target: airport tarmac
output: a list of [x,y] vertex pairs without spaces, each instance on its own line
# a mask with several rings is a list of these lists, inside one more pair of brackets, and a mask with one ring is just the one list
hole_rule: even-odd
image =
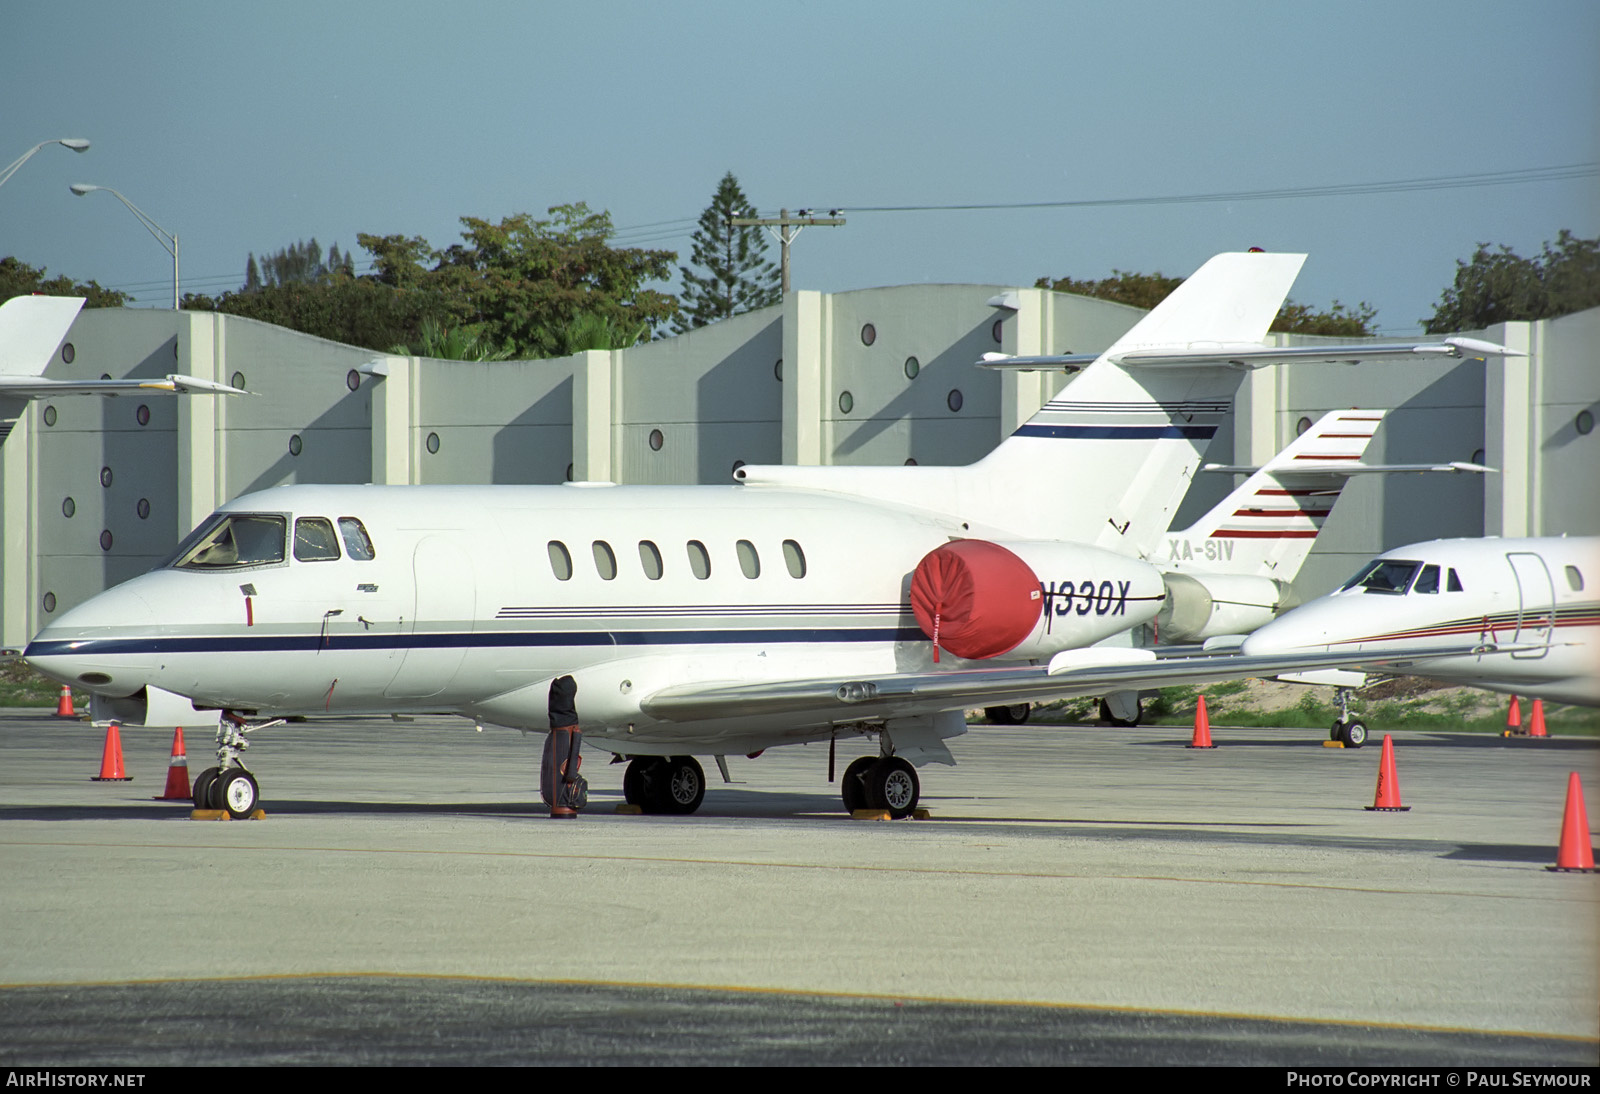
[[[1582,776],[1591,817],[1600,817],[1600,741],[1397,733],[1397,779],[1408,813],[1371,813],[1381,749],[1328,750],[1314,731],[1211,729],[1217,750],[1189,750],[1184,730],[979,726],[950,744],[960,766],[921,768],[926,821],[849,820],[828,782],[825,744],[728,759],[735,784],[723,786],[713,764],[703,809],[687,819],[617,815],[623,767],[586,751],[591,807],[577,822],[551,822],[533,804],[540,738],[443,719],[292,724],[256,733],[248,760],[262,783],[263,822],[191,822],[187,805],[151,801],[165,787],[170,731],[123,730],[128,783],[96,783],[104,731],[37,712],[0,712],[0,1064],[16,1066],[264,1062],[869,1063],[1152,1063],[1594,1065],[1600,1062],[1600,876],[1553,873],[1569,771]],[[191,775],[210,764],[209,733],[187,733]],[[838,768],[869,747],[841,741]]]

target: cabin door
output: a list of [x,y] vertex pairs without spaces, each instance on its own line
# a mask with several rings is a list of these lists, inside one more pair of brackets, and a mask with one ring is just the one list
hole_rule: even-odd
[[1544,561],[1539,555],[1529,552],[1508,552],[1506,557],[1516,578],[1518,593],[1517,629],[1514,641],[1519,645],[1533,645],[1537,648],[1514,652],[1513,658],[1541,658],[1547,653],[1553,630],[1554,598],[1553,580]]
[[419,541],[413,557],[414,605],[408,629],[408,641],[400,667],[384,694],[396,699],[422,699],[441,694],[451,684],[465,657],[473,633],[476,610],[475,577],[470,557],[449,538],[432,534]]

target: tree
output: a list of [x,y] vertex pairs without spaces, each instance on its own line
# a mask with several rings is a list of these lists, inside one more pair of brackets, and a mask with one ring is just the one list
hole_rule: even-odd
[[248,257],[243,292],[253,292],[262,288],[300,282],[318,283],[329,279],[338,269],[353,275],[353,261],[349,255],[341,256],[337,243],[331,247],[325,261],[318,241],[314,237],[308,241],[301,241],[262,259],[259,266],[253,252]]
[[[1113,269],[1113,277],[1097,281],[1039,278],[1034,287],[1106,299],[1146,309],[1153,309],[1185,279],[1167,277],[1159,273],[1143,274]],[[1377,313],[1376,308],[1364,302],[1352,309],[1335,300],[1327,312],[1314,312],[1309,306],[1286,300],[1269,329],[1276,332],[1355,337],[1369,336],[1374,333],[1373,323]]]
[[128,294],[103,288],[94,281],[79,283],[64,275],[46,278],[47,269],[33,267],[11,256],[0,258],[0,303],[16,296],[37,294],[57,296],[81,296],[86,298],[86,308],[122,307],[129,300]]
[[1426,332],[1439,333],[1481,329],[1501,322],[1553,318],[1600,305],[1600,238],[1582,239],[1563,228],[1554,247],[1546,241],[1539,258],[1522,258],[1503,244],[1493,251],[1488,244],[1479,244],[1470,262],[1458,261],[1454,285],[1444,291],[1432,317],[1423,321]]
[[424,357],[448,360],[477,361],[498,361],[510,359],[513,351],[508,347],[496,347],[484,341],[481,330],[458,326],[449,329],[431,317],[422,319],[420,340],[412,346],[402,344],[392,347],[388,352],[399,355]]
[[692,264],[707,271],[703,276],[686,267],[679,267],[683,282],[683,315],[674,329],[679,333],[748,311],[781,302],[777,267],[765,259],[767,240],[759,226],[734,227],[732,219],[756,217],[756,210],[747,200],[732,172],[723,177],[710,204],[702,214],[692,238]]

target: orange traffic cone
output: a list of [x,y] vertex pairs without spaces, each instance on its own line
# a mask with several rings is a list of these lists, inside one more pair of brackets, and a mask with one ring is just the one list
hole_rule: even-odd
[[1201,694],[1198,699],[1194,728],[1191,743],[1186,747],[1200,749],[1211,749],[1216,747],[1211,741],[1205,696]]
[[189,780],[182,726],[176,727],[169,767],[167,782],[163,795],[153,800],[174,801],[191,801],[191,785]]
[[1557,864],[1546,869],[1553,871],[1568,872],[1595,872],[1596,870],[1579,775],[1573,771],[1569,776],[1568,787]]
[[55,718],[76,718],[71,690],[69,686],[63,685],[60,691]]
[[1518,695],[1512,694],[1505,729],[1503,736],[1522,735],[1522,719]]
[[1541,699],[1536,698],[1533,702],[1528,736],[1538,738],[1549,738],[1546,727],[1544,713]]
[[1383,742],[1380,770],[1376,787],[1374,805],[1366,807],[1367,811],[1409,811],[1410,807],[1401,804],[1392,740],[1392,736],[1386,733]]
[[92,781],[132,781],[130,776],[125,775],[123,757],[118,726],[114,722],[109,725],[105,740],[100,775],[92,777]]

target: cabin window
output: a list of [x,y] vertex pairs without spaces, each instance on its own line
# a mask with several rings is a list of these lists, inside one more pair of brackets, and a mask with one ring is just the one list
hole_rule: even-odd
[[547,548],[550,565],[554,576],[561,581],[570,580],[573,575],[573,569],[571,557],[565,545],[559,541],[549,541]]
[[1423,594],[1435,594],[1439,592],[1440,566],[1430,564],[1423,567],[1413,587],[1413,592]]
[[371,560],[375,558],[375,553],[368,533],[359,519],[347,516],[339,518],[339,525],[348,558],[356,560]]
[[1463,591],[1463,587],[1456,570],[1452,568],[1448,570],[1447,591],[1452,592],[1459,592]]
[[1584,581],[1580,571],[1576,566],[1568,565],[1565,568],[1565,572],[1571,591],[1580,592],[1584,590]]
[[702,542],[690,540],[687,544],[687,553],[691,571],[696,578],[703,580],[709,578],[711,570],[711,564],[708,552]]
[[341,555],[332,522],[326,518],[316,517],[302,517],[295,521],[294,552],[295,560],[303,562],[337,560]]
[[736,546],[736,551],[741,570],[746,578],[754,580],[760,576],[760,562],[758,553],[753,543],[747,540],[738,540]]
[[796,540],[788,539],[783,542],[783,552],[787,569],[792,578],[799,579],[805,577],[807,570],[805,557],[801,547]]
[[1398,595],[1405,593],[1413,578],[1421,568],[1421,563],[1416,561],[1387,559],[1379,559],[1372,562],[1341,588],[1346,589],[1361,588],[1365,591]]
[[651,541],[645,540],[639,542],[638,547],[641,566],[647,578],[651,580],[658,580],[662,578],[664,573],[663,558],[657,546]]
[[596,570],[601,578],[608,581],[614,579],[617,575],[617,565],[614,553],[607,542],[597,540],[592,543],[592,552]]
[[174,565],[178,568],[206,570],[284,563],[287,522],[284,516],[228,513],[218,515],[191,535],[179,548]]

